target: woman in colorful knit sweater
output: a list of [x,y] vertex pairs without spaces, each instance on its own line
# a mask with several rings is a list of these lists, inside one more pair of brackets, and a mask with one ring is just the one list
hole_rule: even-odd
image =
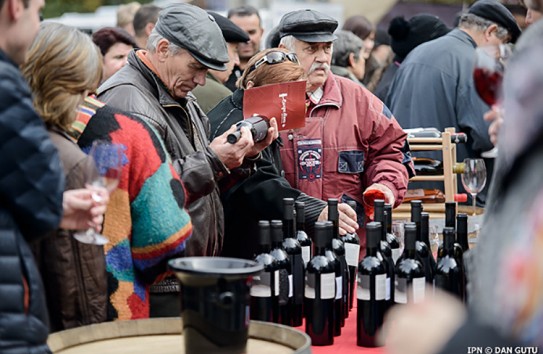
[[136,319],[149,317],[149,287],[167,275],[167,260],[181,256],[185,246],[185,242],[191,234],[192,226],[189,216],[183,208],[185,203],[185,194],[183,186],[171,163],[161,140],[151,127],[137,118],[125,115],[105,105],[92,97],[87,97],[82,105],[74,127],[80,134],[77,138],[79,146],[85,151],[89,149],[94,140],[105,140],[124,145],[124,164],[118,188],[112,193],[105,217],[103,233],[110,241],[104,248],[106,257],[106,268],[108,276],[108,319]]

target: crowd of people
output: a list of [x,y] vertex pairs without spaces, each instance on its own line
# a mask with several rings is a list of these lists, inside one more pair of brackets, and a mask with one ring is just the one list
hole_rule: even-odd
[[[425,316],[408,305],[391,312],[385,340],[392,353],[419,353],[456,352],[457,348],[477,343],[469,333],[484,333],[478,338],[522,345],[542,346],[543,267],[536,251],[541,249],[540,179],[527,168],[538,169],[543,72],[538,65],[543,49],[537,40],[542,32],[541,5],[537,0],[525,0],[527,32],[523,34],[512,13],[496,0],[479,0],[459,16],[457,28],[450,29],[437,17],[426,14],[394,19],[387,32],[377,28],[361,14],[347,18],[340,30],[337,18],[308,8],[286,13],[266,37],[258,10],[248,5],[232,9],[225,16],[185,3],[164,7],[134,3],[120,7],[117,27],[102,28],[89,36],[72,27],[39,20],[45,0],[0,0],[0,245],[0,352],[5,353],[49,353],[46,343],[48,333],[106,321],[180,316],[179,285],[166,264],[175,257],[193,256],[253,258],[259,220],[281,219],[284,197],[305,203],[306,230],[311,236],[315,222],[328,219],[327,199],[339,199],[339,234],[358,233],[363,247],[365,243],[364,224],[373,215],[365,215],[364,195],[377,193],[395,208],[403,201],[414,169],[404,127],[454,127],[468,135],[468,143],[458,148],[458,158],[477,157],[498,143],[500,151],[488,196],[481,194],[480,206],[487,204],[485,224],[474,258],[474,279],[482,279],[472,292],[473,308],[466,309],[449,298],[437,296],[424,306]],[[280,132],[276,117],[270,117],[265,139],[256,142],[249,128],[241,126],[239,140],[230,143],[227,138],[244,118],[244,96],[255,87],[298,81],[306,82],[305,127]],[[475,47],[513,42],[521,37],[505,78],[503,108],[489,107],[476,95],[472,77]],[[102,187],[86,187],[92,159],[86,154],[97,140],[122,146],[122,174],[117,188],[111,192]],[[110,241],[104,246],[81,243],[73,235],[90,227],[103,234]],[[440,333],[425,342],[412,331],[428,328]],[[522,290],[521,294],[503,295],[511,285]],[[522,215],[510,215],[510,208],[522,211]],[[446,305],[446,315],[436,315]],[[495,244],[485,252],[484,244]]]

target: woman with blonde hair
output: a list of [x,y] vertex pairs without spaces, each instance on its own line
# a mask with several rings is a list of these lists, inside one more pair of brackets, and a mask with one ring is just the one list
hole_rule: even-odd
[[[292,198],[305,204],[306,230],[311,233],[315,222],[320,218],[326,220],[327,216],[327,210],[325,202],[307,195],[296,189],[291,187],[282,174],[282,166],[280,154],[281,139],[277,138],[272,144],[262,151],[262,157],[255,161],[253,165],[246,165],[232,171],[232,175],[240,175],[245,179],[240,179],[234,186],[221,194],[225,216],[225,235],[222,255],[235,257],[252,258],[256,249],[256,239],[258,220],[282,219],[283,213],[283,198]],[[238,89],[229,97],[220,102],[208,115],[211,125],[211,132],[214,137],[218,136],[243,119],[243,100],[244,92],[254,87],[285,82],[304,80],[306,76],[304,70],[300,65],[295,54],[279,48],[271,48],[262,51],[252,57],[237,83]]]
[[[21,69],[33,93],[34,107],[45,123],[50,136],[60,155],[66,179],[65,190],[85,188],[85,177],[91,173],[87,156],[67,134],[76,117],[77,109],[89,92],[96,90],[102,71],[102,59],[99,50],[88,36],[77,29],[54,23],[42,23],[40,30],[27,54],[26,60]],[[107,282],[103,247],[80,243],[73,238],[73,231],[59,229],[54,236],[39,242],[32,247],[45,287],[51,330],[55,331],[105,321],[106,313]]]

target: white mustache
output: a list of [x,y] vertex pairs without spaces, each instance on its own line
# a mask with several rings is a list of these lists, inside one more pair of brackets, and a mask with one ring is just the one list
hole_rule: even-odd
[[308,75],[312,73],[316,70],[319,69],[323,69],[328,73],[330,69],[330,66],[326,63],[313,63],[310,68],[308,74]]

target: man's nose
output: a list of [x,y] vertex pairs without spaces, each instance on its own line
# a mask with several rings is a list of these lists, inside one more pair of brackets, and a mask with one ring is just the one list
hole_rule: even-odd
[[206,78],[207,70],[202,70],[204,71],[200,71],[194,76],[194,80],[193,81],[197,84],[201,86],[204,86],[206,82]]

